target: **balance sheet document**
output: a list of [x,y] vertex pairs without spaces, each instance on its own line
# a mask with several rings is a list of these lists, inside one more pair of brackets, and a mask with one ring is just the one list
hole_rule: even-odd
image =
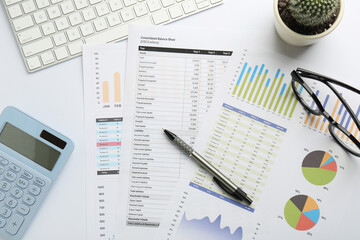
[[200,32],[196,30],[177,28],[134,26],[130,30],[127,54],[127,76],[125,84],[125,94],[123,154],[124,164],[120,171],[120,185],[124,190],[122,196],[122,204],[120,219],[123,232],[130,237],[145,236],[156,232],[166,212],[178,186],[186,174],[186,164],[191,160],[170,143],[163,132],[163,127],[175,132],[190,144],[194,143],[199,127],[205,120],[207,110],[218,88],[224,83],[223,76],[229,60],[235,48],[236,37],[211,31]]

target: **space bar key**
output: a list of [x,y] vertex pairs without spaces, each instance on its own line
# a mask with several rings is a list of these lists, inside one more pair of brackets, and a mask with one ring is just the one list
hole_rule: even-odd
[[116,40],[120,40],[122,38],[126,37],[128,34],[128,27],[127,25],[123,25],[106,31],[99,34],[97,34],[85,39],[85,42],[88,43],[106,43],[111,42]]

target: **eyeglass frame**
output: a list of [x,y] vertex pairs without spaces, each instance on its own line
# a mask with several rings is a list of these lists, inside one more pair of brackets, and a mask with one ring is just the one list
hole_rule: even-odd
[[[303,107],[309,112],[317,116],[323,115],[329,123],[328,127],[329,131],[332,136],[341,147],[355,156],[360,157],[360,142],[345,128],[341,124],[334,120],[330,114],[325,110],[322,104],[318,98],[314,93],[306,82],[301,78],[304,77],[310,78],[313,80],[321,82],[331,89],[341,102],[351,117],[358,129],[360,130],[360,123],[356,116],[346,101],[341,95],[330,83],[338,85],[354,92],[360,94],[360,90],[357,89],[351,86],[339,81],[325,76],[302,68],[298,68],[291,72],[292,79],[291,84],[294,94]],[[317,109],[313,109],[309,107],[300,95],[295,85],[296,83],[300,84],[304,89],[310,95],[317,107]],[[355,152],[347,146],[341,141],[338,138],[334,132],[335,127],[343,133],[359,148],[359,153]]]

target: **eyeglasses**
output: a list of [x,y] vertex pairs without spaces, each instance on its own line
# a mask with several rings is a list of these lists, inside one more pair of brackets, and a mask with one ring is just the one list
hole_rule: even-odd
[[[291,72],[292,80],[291,85],[296,97],[302,105],[308,112],[318,116],[323,115],[325,119],[329,122],[328,129],[332,136],[340,146],[355,156],[360,157],[360,142],[355,137],[360,129],[360,123],[358,117],[360,109],[360,105],[355,116],[355,114],[339,92],[334,88],[332,84],[335,84],[358,94],[360,94],[360,90],[341,82],[319,74],[300,68],[296,68],[298,69]],[[331,115],[325,110],[328,97],[324,102],[324,106],[320,101],[318,97],[319,91],[313,92],[309,85],[310,85],[311,81],[317,81],[321,85],[325,85],[332,90],[332,92],[342,104],[345,109],[345,113],[350,115],[347,122],[342,120],[341,123],[335,121]],[[355,132],[354,136],[351,132]],[[350,117],[352,121],[350,124]],[[349,131],[347,128],[350,126]]]

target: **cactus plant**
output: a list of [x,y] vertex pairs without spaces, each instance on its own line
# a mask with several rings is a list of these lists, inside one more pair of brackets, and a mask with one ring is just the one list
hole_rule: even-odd
[[296,21],[300,24],[306,26],[314,27],[319,25],[324,24],[330,20],[336,14],[340,4],[340,0],[289,0],[289,9],[291,14]]

